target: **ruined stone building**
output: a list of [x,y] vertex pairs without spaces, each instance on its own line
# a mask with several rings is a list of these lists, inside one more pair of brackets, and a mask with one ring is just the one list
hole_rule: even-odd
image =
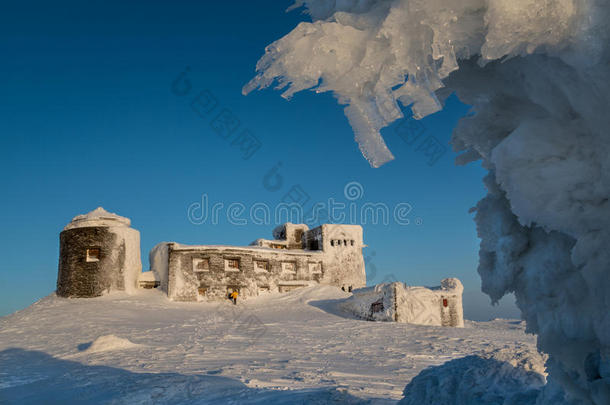
[[249,246],[186,245],[164,242],[157,245],[150,253],[151,272],[141,273],[140,232],[130,227],[130,219],[107,212],[101,207],[89,213],[75,217],[60,234],[60,253],[58,270],[57,295],[69,297],[95,297],[112,290],[124,290],[129,292],[137,288],[154,288],[158,286],[173,300],[186,301],[224,297],[232,291],[238,291],[241,296],[256,296],[265,292],[286,292],[299,287],[317,284],[335,285],[348,291],[365,286],[365,270],[362,252],[363,245],[362,228],[356,225],[337,225],[325,224],[310,230],[306,225],[287,223],[276,228],[272,240],[258,239]]
[[111,290],[134,290],[142,268],[140,256],[140,235],[138,231],[130,227],[130,219],[110,213],[100,207],[85,215],[75,216],[60,234],[60,246],[57,288],[57,295],[67,297],[92,297],[99,296]]
[[319,284],[335,286],[353,294],[341,304],[344,309],[365,319],[449,326],[463,326],[462,297],[463,288],[458,279],[444,279],[439,287],[429,288],[408,286],[399,282],[366,287],[365,266],[362,251],[364,246],[362,228],[357,225],[324,224],[312,229],[303,224],[286,223],[273,229],[273,239],[258,239],[248,246],[206,245],[185,245],[174,242],[162,242],[152,249],[149,257],[152,271],[143,273],[140,257],[140,233],[132,227],[129,219],[108,212],[100,207],[90,213],[74,217],[60,234],[60,251],[57,286],[57,295],[67,297],[96,297],[113,290],[132,292],[138,288],[145,289],[160,288],[173,301],[194,301],[225,298],[232,292],[237,291],[241,297],[252,297],[271,292],[287,292],[297,288]]
[[446,278],[441,281],[441,285],[436,287],[429,287],[409,286],[401,282],[384,283],[354,291],[353,295],[344,301],[341,306],[344,310],[364,319],[375,321],[389,321],[425,325],[464,327],[462,298],[463,286],[457,278]]
[[362,254],[363,243],[362,228],[356,225],[337,225],[325,224],[310,230],[306,225],[287,223],[276,228],[273,233],[274,240],[258,239],[248,247],[208,245],[191,246],[167,242],[157,245],[150,254],[151,268],[160,281],[160,286],[172,300],[191,301],[209,298],[223,298],[233,291],[238,291],[241,296],[254,296],[268,292],[286,292],[300,287],[318,284],[334,285],[348,291],[365,286],[366,282],[364,262]]

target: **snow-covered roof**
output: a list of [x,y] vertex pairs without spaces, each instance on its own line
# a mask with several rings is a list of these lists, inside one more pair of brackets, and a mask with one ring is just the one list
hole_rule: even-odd
[[72,220],[64,229],[65,230],[82,227],[105,226],[124,226],[129,227],[131,223],[129,219],[107,211],[100,207],[86,214],[76,216]]
[[277,282],[277,284],[281,286],[303,286],[316,285],[317,283],[309,281],[303,280],[282,280]]
[[170,242],[173,250],[232,250],[256,252],[270,252],[289,255],[301,255],[324,254],[324,251],[313,250],[291,249],[278,249],[262,246],[243,246],[221,245],[187,245],[174,242]]
[[266,243],[268,244],[281,245],[288,246],[289,242],[286,240],[273,239],[273,240],[261,238],[257,239],[248,246],[261,246]]
[[157,279],[153,271],[145,271],[147,272],[143,272],[139,273],[138,280],[139,281],[148,281],[150,282],[157,281]]

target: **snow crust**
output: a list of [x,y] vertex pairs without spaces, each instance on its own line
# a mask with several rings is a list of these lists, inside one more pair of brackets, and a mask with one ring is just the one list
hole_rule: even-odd
[[[497,320],[489,322],[467,322],[466,328],[447,328],[387,322],[372,323],[356,319],[338,308],[336,303],[350,296],[337,287],[315,286],[280,294],[269,294],[238,303],[172,302],[158,289],[141,290],[131,296],[122,291],[95,298],[60,298],[52,294],[24,310],[0,319],[0,401],[12,404],[72,403],[239,404],[365,404],[392,405],[402,398],[405,386],[428,367],[441,365],[449,361],[500,349],[517,354],[522,351],[535,351],[535,337],[525,334],[523,322],[512,320]],[[515,357],[507,355],[506,363]]]
[[73,218],[69,224],[64,227],[65,230],[82,227],[109,226],[115,227],[116,226],[124,226],[129,227],[131,223],[129,219],[107,211],[103,207],[99,207],[94,210],[86,214],[79,215]]
[[[538,347],[549,355],[549,391],[561,386],[575,404],[610,404],[610,219],[610,129],[609,6],[607,0],[434,0],[358,1],[302,0],[294,7],[305,6],[313,22],[299,24],[292,32],[268,46],[257,66],[257,76],[244,87],[244,93],[277,83],[286,98],[301,90],[332,91],[343,106],[364,156],[376,167],[392,159],[379,131],[403,116],[400,105],[410,107],[416,120],[439,110],[450,93],[473,107],[471,114],[460,121],[454,132],[452,143],[461,164],[481,159],[489,174],[485,180],[489,194],[477,204],[475,220],[481,241],[479,270],[483,290],[495,301],[513,291],[530,332],[538,334]],[[539,403],[552,403],[550,393],[542,392]]]

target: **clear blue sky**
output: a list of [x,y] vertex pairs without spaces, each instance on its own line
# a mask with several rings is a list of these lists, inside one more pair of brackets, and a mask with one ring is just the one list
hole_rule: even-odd
[[[222,219],[216,224],[193,225],[187,218],[187,207],[206,193],[211,202],[277,205],[293,185],[300,185],[313,201],[347,201],[342,193],[346,182],[360,182],[365,194],[358,202],[408,203],[413,207],[410,225],[365,225],[365,254],[377,272],[372,284],[391,274],[411,285],[437,285],[442,277],[458,276],[466,286],[465,303],[467,317],[480,319],[517,314],[511,304],[492,309],[487,298],[478,292],[480,283],[477,272],[478,248],[475,226],[468,211],[485,193],[481,180],[486,172],[477,164],[456,168],[450,148],[433,167],[428,164],[425,154],[404,142],[393,127],[383,130],[386,141],[397,159],[379,169],[372,169],[360,153],[342,109],[329,94],[302,93],[288,102],[271,90],[241,96],[241,87],[253,76],[255,64],[267,45],[308,17],[298,12],[284,13],[292,0],[251,2],[150,1],[14,2],[5,4],[0,19],[0,50],[3,56],[0,68],[0,185],[3,197],[0,201],[2,259],[0,263],[0,315],[11,313],[54,291],[56,281],[59,232],[72,217],[100,206],[129,218],[141,234],[144,268],[148,266],[148,251],[159,241],[172,240],[184,243],[245,244],[259,237],[269,237],[273,225],[235,226]],[[238,149],[211,129],[210,120],[225,107],[263,144],[251,159],[243,160]],[[424,136],[432,136],[446,144],[457,120],[467,112],[467,107],[452,98],[444,111],[423,120]],[[219,102],[212,115],[202,118],[189,107],[193,98],[206,88]],[[172,82],[188,66],[192,90],[184,97],[171,92]],[[281,189],[272,192],[263,186],[264,175],[280,161]]]

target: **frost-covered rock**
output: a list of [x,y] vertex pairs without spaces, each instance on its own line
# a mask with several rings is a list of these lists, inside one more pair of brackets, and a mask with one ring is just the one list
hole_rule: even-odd
[[402,282],[386,283],[379,284],[375,286],[354,290],[353,295],[345,300],[341,305],[342,309],[364,319],[379,321],[391,321],[424,325],[464,327],[462,300],[463,287],[460,281],[454,278],[443,279],[440,287],[429,288],[408,286]]
[[[450,93],[473,107],[473,113],[460,121],[451,140],[461,164],[480,159],[491,174],[485,180],[489,193],[477,206],[476,222],[481,242],[479,271],[484,291],[495,301],[513,291],[530,332],[537,333],[540,350],[549,353],[549,380],[561,385],[571,399],[582,404],[610,404],[610,247],[610,113],[610,28],[610,9],[608,0],[476,0],[454,1],[401,0],[393,1],[335,1],[314,0],[296,2],[306,6],[314,21],[300,24],[292,32],[269,46],[257,66],[258,75],[244,88],[244,92],[278,82],[286,97],[309,87],[318,92],[332,91],[343,105],[361,149],[374,167],[393,159],[380,134],[380,130],[403,116],[399,104],[410,107],[416,119],[439,110]],[[543,395],[540,401],[553,402]]]

